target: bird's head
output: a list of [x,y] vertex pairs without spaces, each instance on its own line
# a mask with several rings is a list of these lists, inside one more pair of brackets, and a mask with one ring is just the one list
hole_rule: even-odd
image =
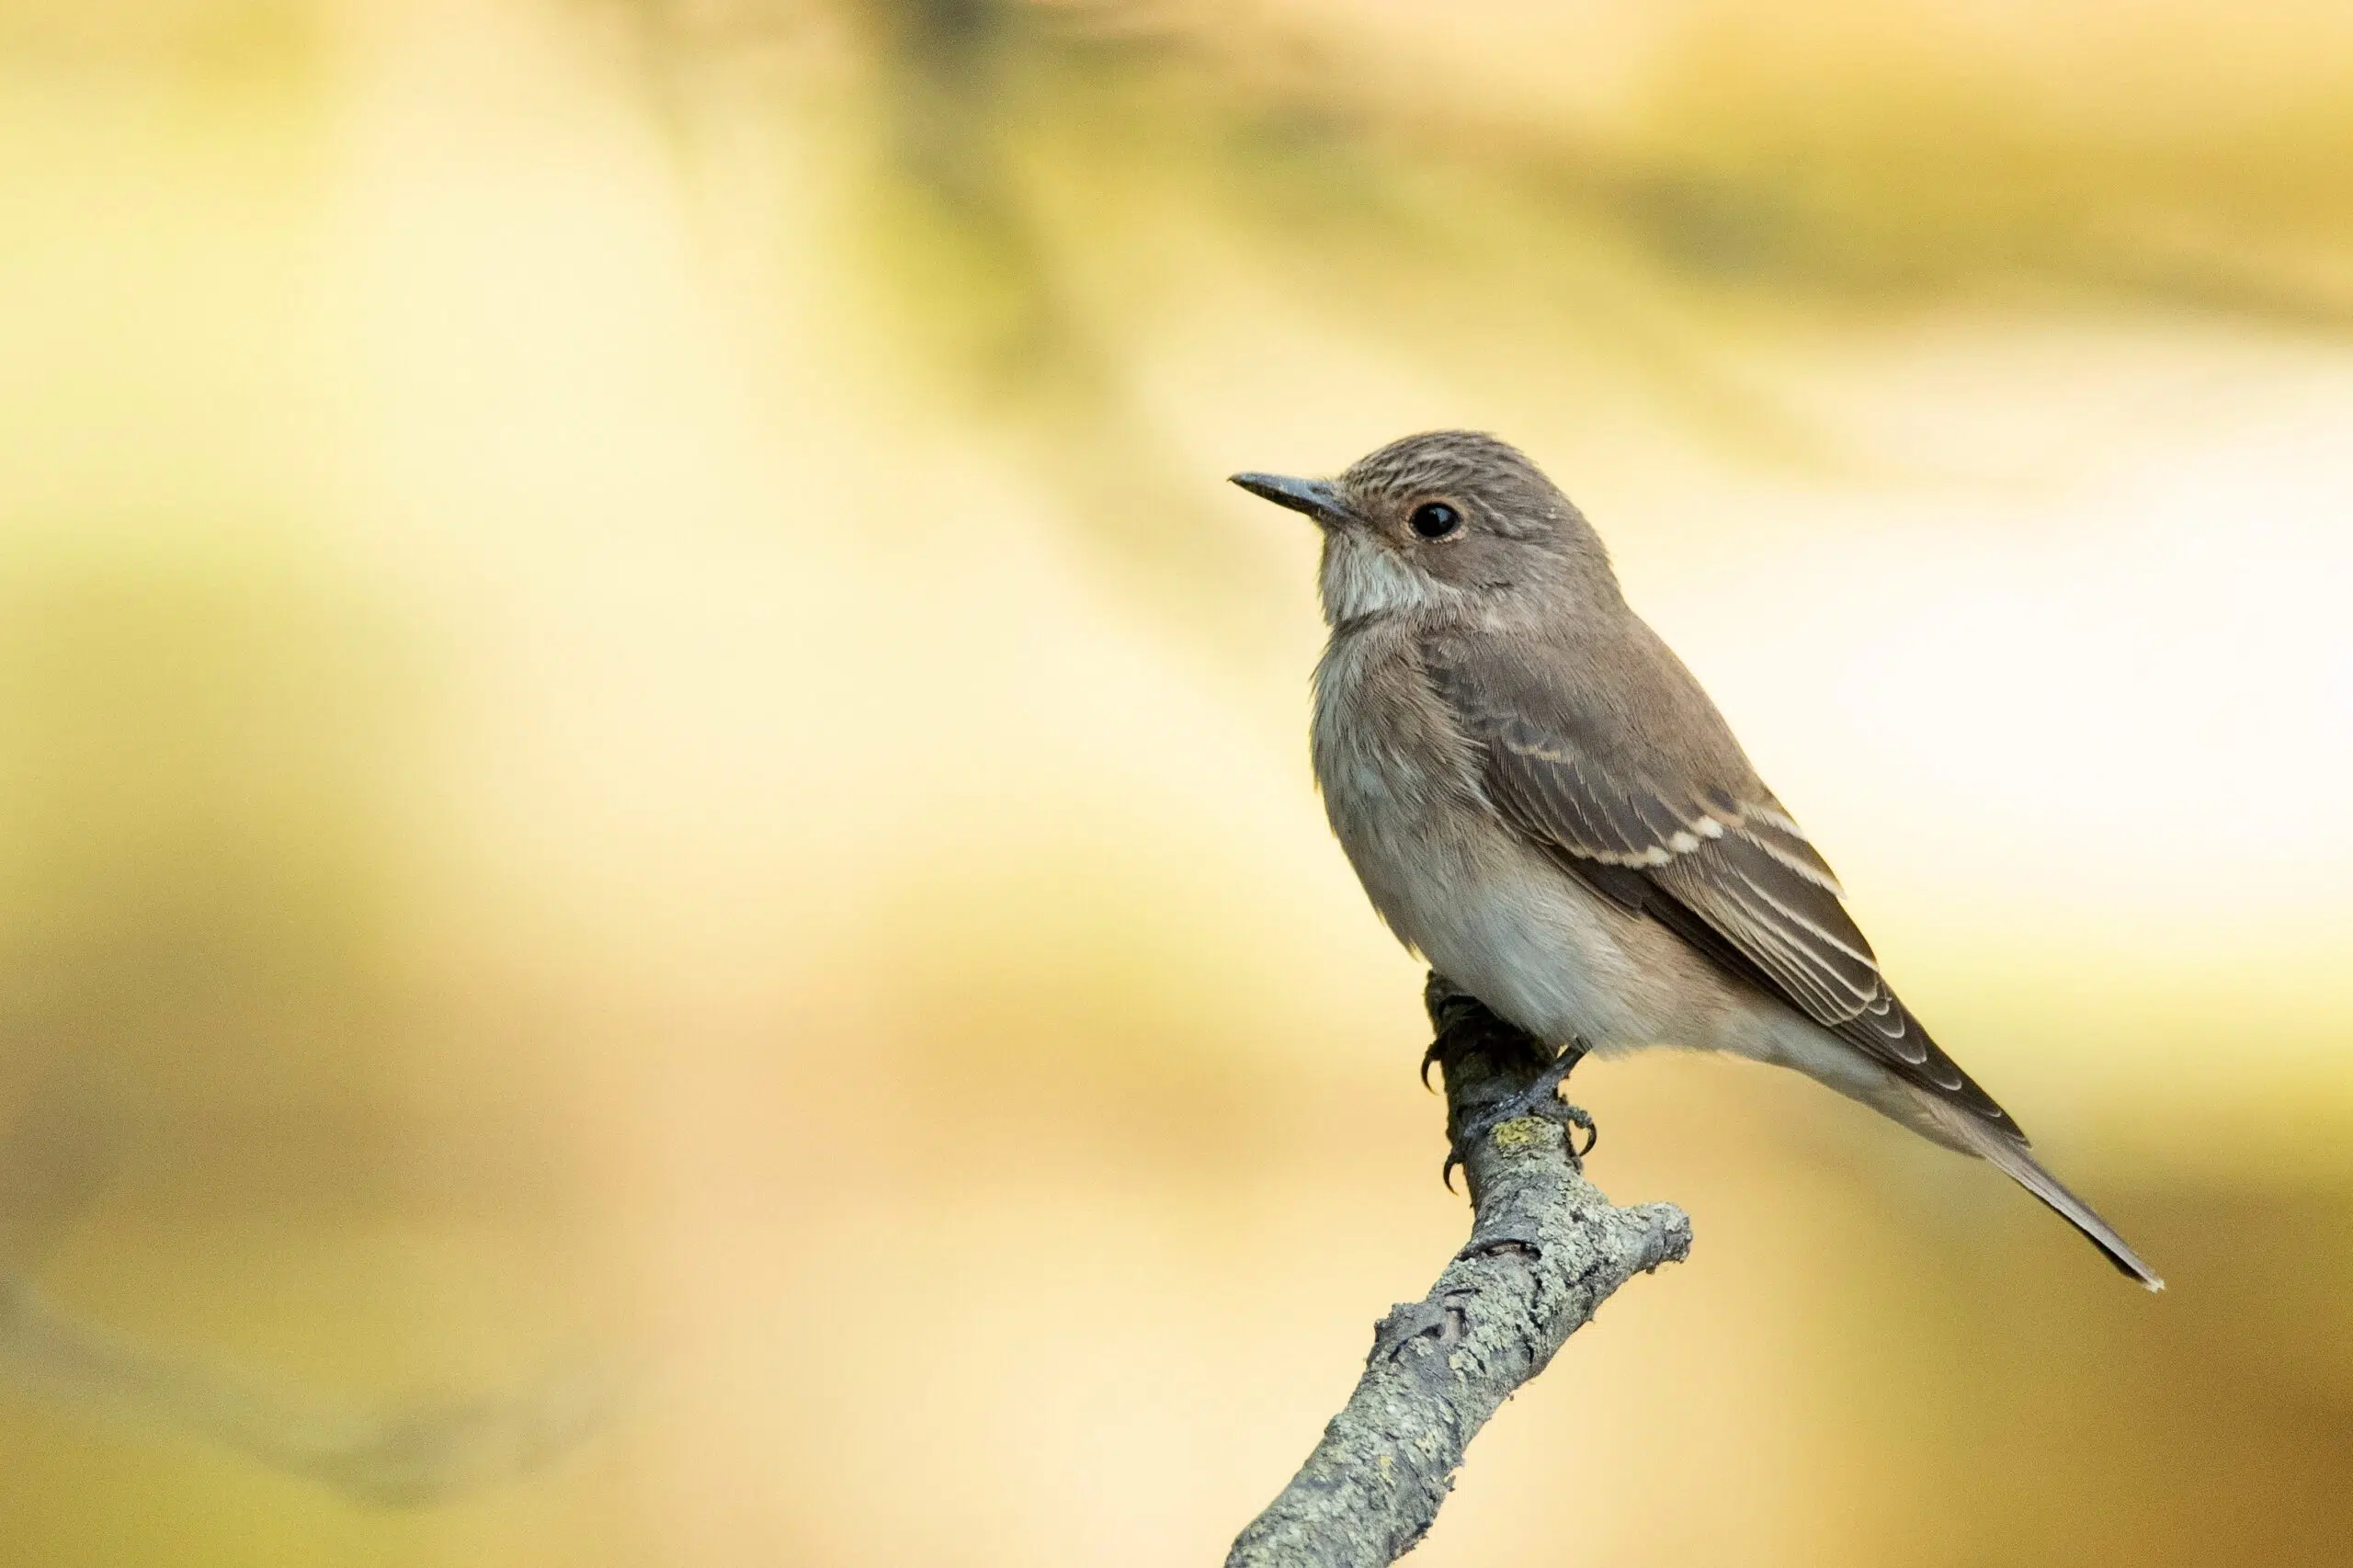
[[1490,435],[1464,431],[1437,431],[1403,437],[1364,457],[1334,480],[1301,479],[1251,472],[1232,476],[1233,484],[1314,519],[1325,536],[1320,584],[1327,620],[1338,625],[1396,613],[1467,611],[1506,598],[1558,599],[1564,591],[1617,593],[1603,547],[1575,506],[1521,451]]

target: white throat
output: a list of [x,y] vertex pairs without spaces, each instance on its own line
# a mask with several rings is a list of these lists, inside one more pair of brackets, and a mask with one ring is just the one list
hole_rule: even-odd
[[1327,622],[1335,625],[1393,613],[1429,608],[1453,598],[1460,590],[1430,579],[1358,528],[1338,528],[1326,533],[1318,584]]

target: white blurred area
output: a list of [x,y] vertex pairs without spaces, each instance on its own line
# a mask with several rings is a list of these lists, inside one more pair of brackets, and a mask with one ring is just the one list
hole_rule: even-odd
[[[287,24],[301,62],[183,74],[125,48],[77,54],[80,22],[40,21],[0,72],[0,570],[16,604],[77,603],[75,584],[130,583],[125,668],[205,644],[212,617],[293,630],[230,663],[238,728],[89,756],[123,788],[40,796],[59,841],[166,817],[189,757],[217,767],[218,808],[253,843],[355,844],[357,958],[318,988],[361,1003],[364,1072],[323,1043],[343,1003],[297,1001],[280,1057],[203,1047],[247,1016],[227,1005],[177,1034],[167,995],[151,1062],[188,1131],[131,1172],[56,1257],[55,1292],[149,1333],[366,1388],[442,1387],[597,1345],[646,1371],[634,1404],[580,1452],[497,1494],[437,1513],[383,1516],[136,1426],[0,1405],[0,1529],[33,1543],[27,1562],[706,1565],[1211,1561],[1302,1457],[1350,1381],[1370,1323],[1457,1244],[1461,1210],[1436,1181],[1440,1113],[1415,1084],[1418,970],[1379,928],[1329,840],[1305,766],[1306,676],[1319,642],[1311,537],[1222,477],[1242,468],[1329,472],[1392,436],[1441,424],[1491,427],[1531,450],[1589,512],[1641,608],[1701,675],[1781,795],[1826,848],[1907,998],[2192,1304],[2159,1309],[1987,1173],[1915,1149],[1811,1086],[1697,1060],[1581,1073],[1605,1135],[1594,1176],[1620,1200],[1676,1199],[1695,1217],[1693,1261],[1635,1284],[1475,1449],[1421,1562],[2168,1562],[2200,1530],[2269,1506],[2267,1541],[2303,1543],[2353,1373],[2332,1293],[2353,1122],[2353,829],[2336,800],[2353,756],[2353,350],[2342,326],[2011,289],[1903,306],[1733,290],[1693,302],[1604,243],[1578,282],[1624,307],[1620,353],[1706,361],[1688,399],[1574,334],[1420,286],[1328,291],[1179,180],[1125,203],[1074,180],[1070,290],[1127,324],[1109,381],[1173,453],[1197,509],[1097,519],[1030,442],[930,374],[860,256],[856,23],[821,8],[760,33],[759,69],[653,63],[623,16],[522,0],[347,5]],[[1331,4],[1234,11],[1233,40],[1331,36],[1322,67],[1386,92],[1404,61],[1546,102],[1551,59],[1608,39],[1571,69],[1564,119],[1642,143],[1643,62],[1674,31],[1608,6],[1589,35],[1540,8],[1482,9],[1427,57],[1413,8]],[[1087,540],[1222,526],[1221,577],[1160,581]],[[171,680],[97,680],[136,738],[176,705]],[[76,709],[17,704],[19,756],[77,735]],[[313,1102],[391,1129],[347,1142],[304,1127]],[[11,882],[9,920],[30,930],[53,917]],[[2225,1443],[2256,1459],[2177,1479]]]

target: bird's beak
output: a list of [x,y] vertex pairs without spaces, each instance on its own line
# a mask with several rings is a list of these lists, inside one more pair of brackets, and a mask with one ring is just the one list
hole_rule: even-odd
[[1230,482],[1271,503],[1305,514],[1324,527],[1333,527],[1348,520],[1349,514],[1335,486],[1327,482],[1257,472],[1245,472],[1233,475]]

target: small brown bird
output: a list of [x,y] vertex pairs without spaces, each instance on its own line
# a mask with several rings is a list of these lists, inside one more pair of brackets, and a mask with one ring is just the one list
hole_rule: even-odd
[[1587,1050],[1608,1055],[1655,1044],[1717,1050],[1797,1069],[1948,1147],[1990,1160],[2075,1225],[2120,1269],[2155,1290],[2164,1284],[2110,1226],[2037,1163],[2015,1121],[1935,1043],[1886,983],[1828,865],[1763,782],[1697,679],[1623,599],[1602,543],[1578,510],[1523,453],[1489,435],[1449,431],[1411,436],[1371,453],[1332,482],[1243,472],[1233,483],[1314,519],[1324,534],[1319,586],[1331,637],[1315,676],[1313,759],[1330,820],[1373,904],[1400,938],[1455,985],[1562,1053],[1554,1079]]

